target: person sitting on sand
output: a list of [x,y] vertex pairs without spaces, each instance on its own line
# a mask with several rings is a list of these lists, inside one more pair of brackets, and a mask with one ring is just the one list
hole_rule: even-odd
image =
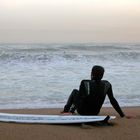
[[74,89],[70,95],[66,104],[64,107],[64,110],[60,113],[74,113],[75,111],[75,110],[81,115],[98,115],[103,104],[105,99],[106,95],[108,95],[110,102],[114,108],[119,114],[122,117],[126,116],[125,115],[121,109],[117,101],[113,95],[112,86],[110,82],[105,80],[102,80],[104,73],[104,69],[102,66],[94,65],[91,72],[91,80],[82,80],[80,86],[79,90],[75,89]]

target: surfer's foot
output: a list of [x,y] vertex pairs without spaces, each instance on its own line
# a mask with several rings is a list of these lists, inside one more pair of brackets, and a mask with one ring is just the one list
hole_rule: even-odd
[[63,112],[62,110],[61,115],[74,115],[70,112]]

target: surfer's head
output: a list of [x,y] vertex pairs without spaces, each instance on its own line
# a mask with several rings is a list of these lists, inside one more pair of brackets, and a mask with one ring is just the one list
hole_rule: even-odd
[[101,66],[96,65],[94,66],[93,67],[91,73],[91,80],[99,81],[103,78],[104,72],[104,68]]

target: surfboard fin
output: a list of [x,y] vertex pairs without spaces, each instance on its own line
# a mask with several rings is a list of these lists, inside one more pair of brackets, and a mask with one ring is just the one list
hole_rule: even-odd
[[100,126],[109,126],[110,124],[108,121],[110,120],[110,116],[108,116],[110,115],[106,116],[104,120],[95,122],[90,122],[84,123],[82,124],[87,125]]
[[104,123],[108,123],[108,122],[110,118],[109,114],[103,121]]
[[108,121],[110,120],[110,116],[109,115],[107,116],[106,117],[103,121],[100,121],[100,125],[105,126],[111,125],[110,124]]

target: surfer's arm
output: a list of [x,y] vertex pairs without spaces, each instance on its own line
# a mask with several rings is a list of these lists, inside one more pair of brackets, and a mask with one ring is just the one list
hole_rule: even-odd
[[125,115],[121,109],[117,101],[113,95],[112,87],[110,83],[110,86],[108,90],[107,94],[109,98],[110,102],[114,108],[119,114],[121,117],[124,117]]

